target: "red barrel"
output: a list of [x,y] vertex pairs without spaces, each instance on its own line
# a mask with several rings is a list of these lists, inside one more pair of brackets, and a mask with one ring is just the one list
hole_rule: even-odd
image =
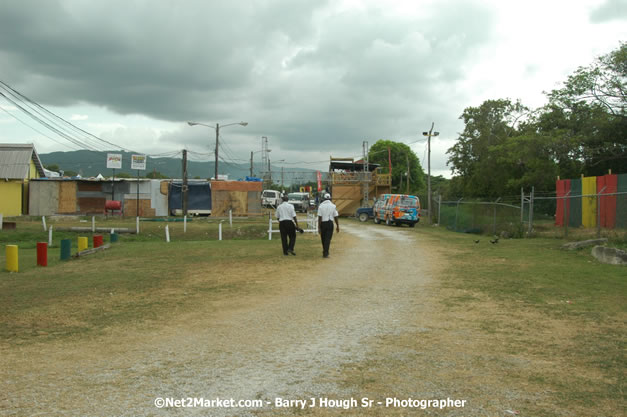
[[47,250],[48,246],[46,242],[38,242],[37,245],[37,265],[40,266],[47,266]]
[[121,210],[121,201],[113,200],[107,200],[105,203],[105,210]]
[[103,245],[103,236],[101,235],[94,235],[93,238],[93,247],[96,248],[97,248]]

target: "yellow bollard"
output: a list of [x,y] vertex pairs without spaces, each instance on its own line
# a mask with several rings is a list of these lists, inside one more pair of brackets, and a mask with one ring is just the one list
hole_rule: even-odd
[[88,238],[86,237],[78,237],[78,252],[88,249]]
[[18,272],[18,245],[6,245],[6,270],[10,272]]

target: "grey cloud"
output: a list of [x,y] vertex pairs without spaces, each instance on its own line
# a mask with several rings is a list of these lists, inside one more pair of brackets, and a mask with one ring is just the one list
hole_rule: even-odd
[[[230,133],[231,137],[267,135],[286,150],[333,149],[347,152],[360,146],[362,140],[413,136],[433,120],[455,124],[463,106],[440,93],[464,78],[464,66],[473,59],[473,51],[491,42],[494,16],[486,6],[470,2],[438,2],[416,18],[392,17],[381,10],[368,9],[364,12],[323,13],[328,3],[302,0],[235,2],[229,0],[172,2],[109,1],[105,2],[11,0],[0,3],[0,65],[3,69],[2,79],[43,104],[61,106],[87,102],[123,114],[142,114],[164,120],[183,122],[189,120],[226,123],[245,119],[250,123],[245,132]],[[183,127],[180,132],[162,137],[162,143],[203,145],[208,133]]]
[[603,23],[615,20],[623,20],[627,19],[627,0],[607,0],[602,4],[594,9],[590,15],[590,21],[594,23]]

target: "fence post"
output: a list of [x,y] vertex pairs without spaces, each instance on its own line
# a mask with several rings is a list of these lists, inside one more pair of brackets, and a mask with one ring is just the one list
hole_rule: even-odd
[[223,240],[222,239],[222,220],[219,224],[219,241]]
[[2,230],[3,224],[3,215],[4,214],[0,213],[0,230]]
[[52,247],[53,233],[53,226],[52,224],[49,228],[48,233],[48,247]]
[[523,223],[524,225],[524,191],[522,187],[521,188],[521,211],[520,216],[521,228]]
[[92,233],[95,233],[95,216],[92,216]]
[[139,223],[140,219],[138,215],[136,218],[136,235],[139,235],[140,231],[139,227]]
[[535,187],[533,186],[530,194],[529,201],[529,221],[528,232],[528,236],[530,236],[532,231],[533,215],[533,202]]
[[568,199],[571,191],[569,190],[564,197],[563,209],[564,213],[563,219],[564,229],[564,238],[568,238],[568,232],[569,220],[570,214],[568,209],[567,211],[567,205],[570,201]]
[[47,231],[47,228],[45,216],[42,216],[42,220],[43,228],[44,231]]
[[272,218],[273,217],[269,216],[269,222],[268,235],[269,235],[268,239],[271,240],[272,240]]
[[463,197],[457,201],[456,211],[455,220],[455,224],[454,229],[457,233],[457,226],[458,214],[459,204],[463,198]]
[[600,197],[603,192],[606,188],[608,186],[604,186],[597,194],[597,238],[600,238],[601,232],[601,225],[600,206]]
[[496,235],[496,215],[497,203],[500,201],[501,197],[500,197],[494,202],[493,206],[494,208],[493,225],[493,234]]
[[441,216],[440,218],[441,210],[441,202],[442,198],[441,194],[438,194],[438,227],[441,223]]
[[187,227],[187,215],[184,215],[184,233],[186,233]]
[[229,209],[229,222],[231,229],[232,227],[232,209]]
[[170,242],[169,227],[167,224],[165,228],[166,242],[170,243],[168,242]]

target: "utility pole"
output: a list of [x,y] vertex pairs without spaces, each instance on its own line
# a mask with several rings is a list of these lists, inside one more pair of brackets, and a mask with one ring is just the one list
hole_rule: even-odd
[[183,148],[182,159],[182,176],[183,180],[182,191],[182,211],[184,216],[188,215],[187,214],[188,187],[187,180],[187,150]]
[[218,160],[219,140],[219,125],[220,124],[216,123],[215,132],[216,130],[216,136],[215,155],[215,175],[214,177],[217,182],[218,178]]
[[250,177],[253,177],[253,151],[251,151],[250,164]]
[[428,148],[428,175],[427,179],[428,195],[428,206],[429,224],[432,224],[432,209],[431,200],[432,202],[431,194],[431,190],[430,167],[430,157],[431,151],[430,146],[431,136],[438,136],[440,132],[433,132],[434,122],[432,122],[431,128],[429,132],[423,132],[423,135],[428,137],[428,140],[427,144]]
[[411,178],[410,173],[410,167],[409,162],[408,155],[406,155],[407,167],[407,179],[406,190],[406,194],[409,194],[409,186]]

